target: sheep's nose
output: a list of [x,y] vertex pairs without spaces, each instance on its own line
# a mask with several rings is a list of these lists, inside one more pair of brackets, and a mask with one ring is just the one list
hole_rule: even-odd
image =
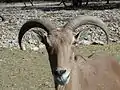
[[61,76],[67,71],[65,70],[55,70],[54,74],[57,76]]

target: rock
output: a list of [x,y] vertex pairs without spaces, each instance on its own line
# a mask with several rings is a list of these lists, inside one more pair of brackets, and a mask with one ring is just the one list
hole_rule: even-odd
[[97,40],[95,41],[94,41],[90,44],[93,45],[104,45],[105,43],[101,41]]
[[91,45],[93,43],[90,41],[86,40],[82,40],[78,42],[78,44],[83,45]]

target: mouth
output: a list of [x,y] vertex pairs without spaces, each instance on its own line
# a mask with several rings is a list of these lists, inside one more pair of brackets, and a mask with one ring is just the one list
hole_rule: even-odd
[[68,84],[68,83],[70,79],[70,71],[69,73],[67,72],[62,75],[60,76],[55,76],[55,82],[59,84],[60,85],[64,85]]

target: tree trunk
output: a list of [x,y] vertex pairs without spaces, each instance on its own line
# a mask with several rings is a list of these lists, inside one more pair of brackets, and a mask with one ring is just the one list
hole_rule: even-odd
[[82,0],[78,0],[79,2],[79,6],[82,6]]
[[86,7],[88,4],[89,0],[86,0]]
[[107,4],[109,4],[109,0],[107,0]]

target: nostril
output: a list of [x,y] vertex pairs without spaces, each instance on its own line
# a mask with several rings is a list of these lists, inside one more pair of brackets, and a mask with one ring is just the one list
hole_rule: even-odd
[[60,70],[61,75],[65,73],[67,71],[65,70]]
[[59,72],[57,70],[53,73],[57,76],[59,75]]
[[66,70],[57,70],[53,73],[57,76],[60,76],[66,72]]

